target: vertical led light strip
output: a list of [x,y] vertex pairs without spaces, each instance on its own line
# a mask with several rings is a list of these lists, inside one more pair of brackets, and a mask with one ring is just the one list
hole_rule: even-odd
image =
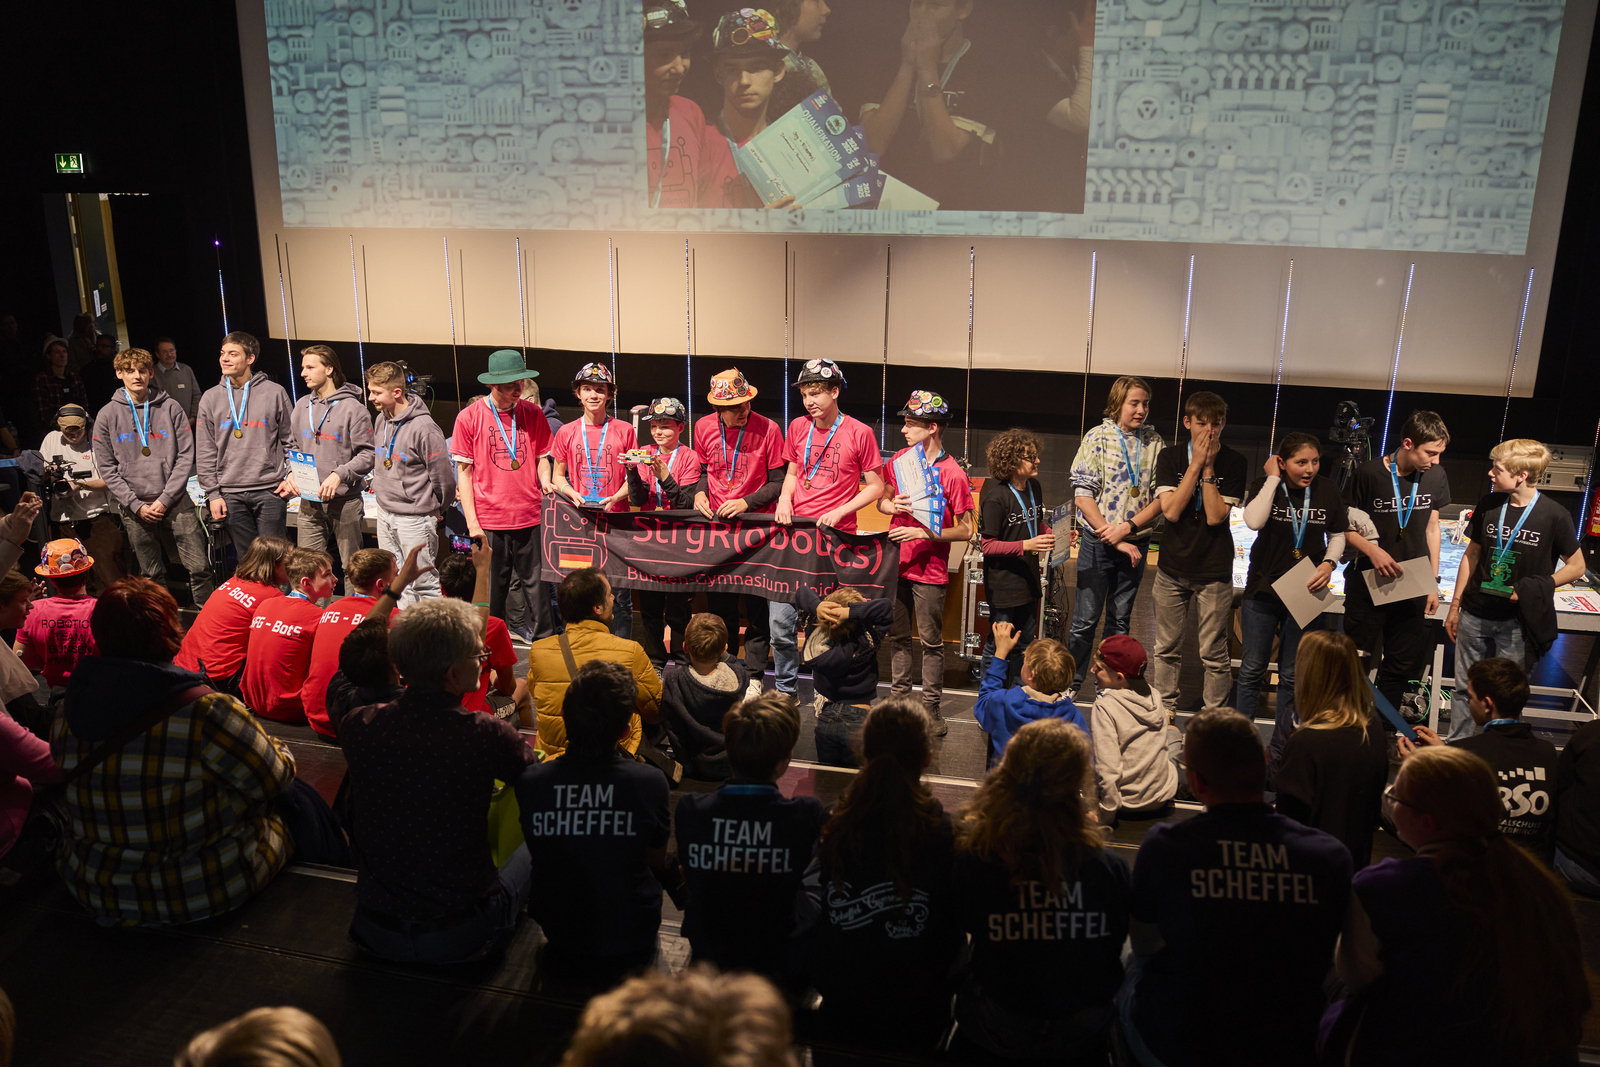
[[[367,324],[370,330],[372,319],[370,304],[370,285],[368,280],[367,263],[364,243],[361,247],[361,285],[367,316]],[[363,381],[365,381],[365,373],[364,354],[358,351],[358,359]]]
[[[786,336],[786,351],[784,363],[784,376],[782,386],[783,428],[786,433],[790,420],[790,369],[789,362],[793,332],[793,323],[797,322],[798,308],[798,254],[796,251],[786,263],[786,306],[789,310],[788,316],[789,332]],[[786,256],[789,255],[786,241]]]
[[1184,319],[1180,356],[1180,370],[1177,394],[1177,411],[1174,430],[1173,441],[1176,441],[1182,424],[1183,410],[1183,392],[1186,376],[1187,354],[1189,345],[1192,298],[1192,289],[1196,256],[1192,253],[1189,259],[1188,276],[1186,288]]
[[975,246],[970,246],[969,251],[969,304],[968,327],[968,363],[966,381],[966,396],[964,406],[963,466],[970,469],[970,434],[971,382],[974,359],[975,266]]
[[283,266],[283,252],[279,235],[275,232],[274,237],[280,287],[280,299],[285,328],[285,344],[289,378],[292,390],[295,377],[295,364],[291,340],[291,334]]
[[880,419],[880,449],[886,449],[887,427],[887,373],[889,362],[890,298],[892,270],[892,244],[886,244],[885,306],[883,344]]
[[616,257],[614,238],[608,238],[608,267],[610,298],[611,332],[611,369],[613,380],[613,389],[614,417],[620,417],[620,379],[617,366],[618,346],[618,336],[616,274]]
[[1502,422],[1499,439],[1504,441],[1517,363],[1524,330],[1534,277],[1534,268],[1530,268],[1526,285],[1517,334],[1507,379],[1505,405],[1503,411]]
[[521,321],[522,341],[522,352],[525,365],[527,360],[528,338],[528,330],[526,309],[524,265],[520,237],[515,237],[514,242],[514,248],[516,259],[516,272],[518,284],[519,306],[519,313]]
[[1292,295],[1292,278],[1295,261],[1291,258],[1288,264],[1288,272],[1286,284],[1285,304],[1280,334],[1280,345],[1276,364],[1273,412],[1270,426],[1268,448],[1276,448],[1276,423],[1278,415],[1281,392],[1282,377],[1286,346],[1287,326],[1289,318]]
[[1080,439],[1085,432],[1086,426],[1087,396],[1090,372],[1092,367],[1092,347],[1094,332],[1094,322],[1097,264],[1097,251],[1092,251],[1091,256],[1091,268],[1089,290],[1089,318],[1086,339],[1085,361],[1082,404],[1080,412]]
[[685,238],[684,247],[686,317],[686,379],[685,402],[689,421],[688,426],[692,437],[693,419],[692,415],[693,381],[692,367],[693,345],[692,312],[693,299],[691,269],[691,253],[689,240]]
[[1580,541],[1586,534],[1586,529],[1590,523],[1590,503],[1593,479],[1596,467],[1596,459],[1600,454],[1600,421],[1597,421],[1596,430],[1592,447],[1591,460],[1586,476],[1583,496],[1579,514],[1578,534]]
[[452,357],[454,368],[457,405],[461,403],[461,390],[457,344],[456,324],[450,258],[448,246],[448,237],[443,238],[445,271],[447,284],[447,301],[449,313],[452,342]]
[[364,368],[364,338],[361,314],[361,296],[353,235],[349,235],[349,242],[352,276],[352,290],[355,313],[355,323],[358,347],[358,362]]
[[1387,455],[1387,435],[1391,422],[1394,398],[1397,384],[1398,367],[1400,362],[1403,344],[1403,337],[1409,306],[1416,263],[1412,262],[1408,271],[1408,276],[1397,334],[1397,338],[1390,379],[1387,403],[1383,426],[1380,436],[1380,455]]
[[225,288],[222,266],[220,258],[220,239],[214,239],[214,248],[216,256],[219,287],[219,296],[221,308],[223,331],[225,335],[230,332],[228,324],[226,305]]

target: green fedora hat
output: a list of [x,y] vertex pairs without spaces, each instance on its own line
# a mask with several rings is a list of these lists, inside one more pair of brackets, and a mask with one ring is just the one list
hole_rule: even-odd
[[488,358],[488,370],[477,377],[481,384],[492,385],[509,383],[539,376],[538,372],[527,367],[521,353],[511,349],[502,349],[492,352]]

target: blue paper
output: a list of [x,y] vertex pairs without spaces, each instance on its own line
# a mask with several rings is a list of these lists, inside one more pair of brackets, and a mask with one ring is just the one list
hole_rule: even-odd
[[868,168],[865,141],[852,129],[834,100],[825,92],[817,92],[785,113],[744,145],[734,149],[735,161],[764,204],[785,196],[793,196],[801,207],[808,205],[812,198],[831,190]]
[[1367,683],[1377,709],[1389,722],[1393,724],[1399,733],[1413,743],[1418,743],[1418,736],[1415,731],[1393,707],[1382,694],[1377,691],[1370,679]]

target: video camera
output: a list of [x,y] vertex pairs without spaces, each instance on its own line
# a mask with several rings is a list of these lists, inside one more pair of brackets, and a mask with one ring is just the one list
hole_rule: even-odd
[[1329,436],[1330,442],[1343,445],[1365,445],[1370,439],[1370,429],[1376,417],[1361,417],[1358,406],[1355,401],[1346,400],[1338,402]]
[[407,391],[420,393],[429,387],[433,379],[433,375],[423,375],[415,373],[405,360],[396,360],[394,364],[401,369],[404,375]]
[[73,470],[71,460],[57,456],[44,464],[41,480],[41,495],[47,504],[56,496],[69,494],[74,491],[69,481],[79,481],[94,477],[92,470]]

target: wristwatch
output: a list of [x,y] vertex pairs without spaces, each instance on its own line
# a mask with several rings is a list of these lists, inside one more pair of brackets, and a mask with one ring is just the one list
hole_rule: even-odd
[[1220,484],[1222,480],[1219,476],[1206,478],[1204,477],[1198,480],[1204,484]]
[[384,590],[383,594],[397,601],[401,598],[401,593],[390,586]]

